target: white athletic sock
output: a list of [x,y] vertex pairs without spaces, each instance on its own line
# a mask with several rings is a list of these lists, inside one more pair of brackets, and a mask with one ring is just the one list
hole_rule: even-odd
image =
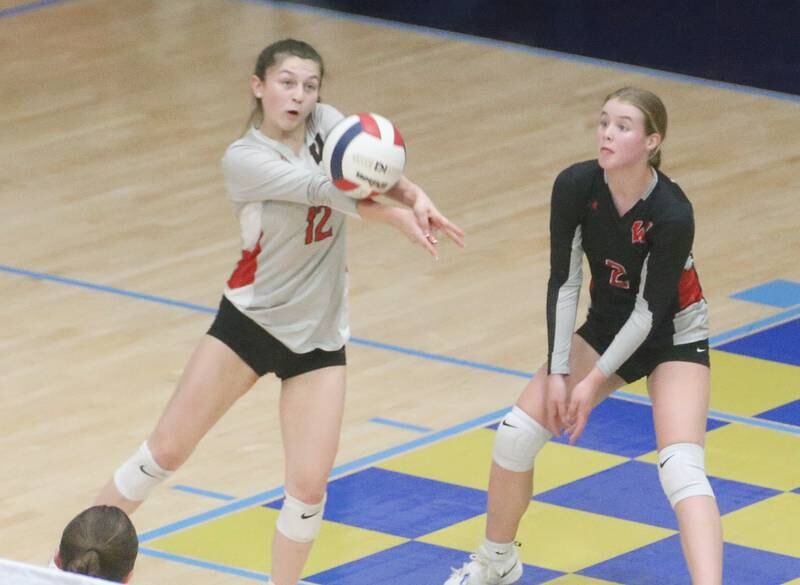
[[482,547],[487,555],[493,560],[500,560],[506,558],[513,550],[514,546],[514,542],[506,543],[496,543],[485,538]]

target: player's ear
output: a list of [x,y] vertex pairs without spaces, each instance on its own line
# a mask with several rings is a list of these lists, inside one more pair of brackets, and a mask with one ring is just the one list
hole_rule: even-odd
[[130,571],[127,576],[123,578],[122,583],[127,583],[131,580],[133,573],[133,571]]
[[646,137],[646,146],[649,151],[653,153],[657,150],[661,143],[662,139],[660,134],[656,133],[653,133]]

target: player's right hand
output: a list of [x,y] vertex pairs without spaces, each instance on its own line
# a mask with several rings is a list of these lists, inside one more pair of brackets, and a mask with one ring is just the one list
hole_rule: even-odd
[[557,374],[551,374],[547,376],[546,385],[546,425],[549,431],[555,436],[559,436],[566,426],[567,400],[568,395],[566,377],[565,375]]

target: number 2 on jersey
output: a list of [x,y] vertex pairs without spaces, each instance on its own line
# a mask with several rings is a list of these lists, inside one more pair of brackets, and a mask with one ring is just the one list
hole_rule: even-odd
[[308,245],[312,243],[320,241],[332,236],[332,228],[328,227],[326,230],[327,223],[331,215],[331,208],[326,206],[317,206],[308,208],[307,220],[307,224],[305,236],[305,244]]
[[610,285],[624,289],[630,289],[630,284],[627,280],[626,270],[623,265],[612,260],[606,259],[605,263],[611,270],[609,281]]

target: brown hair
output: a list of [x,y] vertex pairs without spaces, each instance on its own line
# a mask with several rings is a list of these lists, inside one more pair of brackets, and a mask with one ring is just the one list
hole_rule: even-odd
[[112,506],[93,506],[78,514],[64,529],[59,548],[59,556],[62,570],[105,579],[117,582],[123,582],[133,569],[138,551],[138,538],[134,527],[127,515],[119,508]]
[[[604,104],[613,99],[633,105],[644,114],[645,132],[646,136],[655,133],[661,135],[662,143],[666,137],[668,117],[666,109],[661,99],[652,92],[634,87],[623,87],[609,94],[605,99]],[[661,143],[649,156],[649,162],[654,168],[659,169],[661,162]]]
[[[286,57],[293,56],[314,61],[319,65],[320,73],[320,83],[324,75],[324,65],[321,55],[310,45],[303,41],[288,38],[273,43],[264,48],[259,55],[253,73],[264,82],[267,69]],[[247,129],[260,124],[263,112],[260,98],[255,98],[255,104],[247,123]]]

